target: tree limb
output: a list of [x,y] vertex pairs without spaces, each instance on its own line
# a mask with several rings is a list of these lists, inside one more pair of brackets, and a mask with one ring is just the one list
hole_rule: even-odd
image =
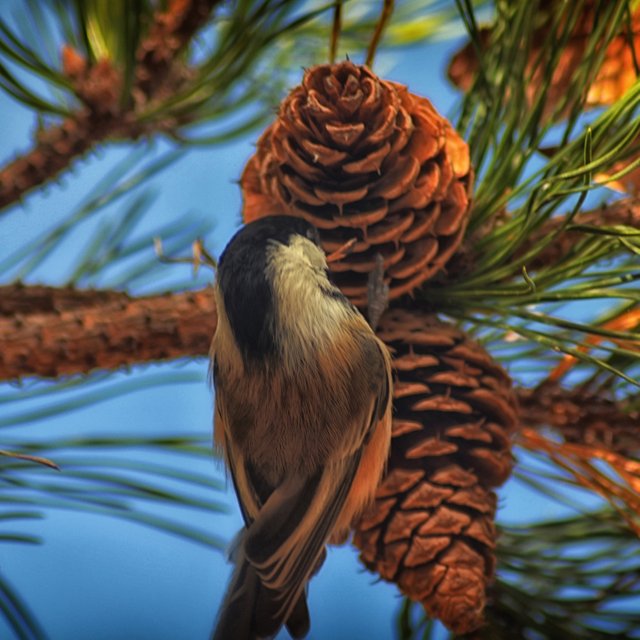
[[[132,298],[126,293],[111,291],[89,291],[17,284],[0,288],[0,380],[11,380],[26,376],[54,377],[86,373],[95,369],[114,369],[146,362],[207,355],[217,319],[212,288],[191,292]],[[625,455],[637,453],[640,448],[640,413],[630,400],[623,401],[576,389],[564,389],[559,384],[548,383],[535,389],[518,389],[521,425],[529,428],[552,427],[568,442],[602,446]]]
[[567,443],[600,447],[630,457],[636,457],[640,451],[640,412],[633,404],[633,399],[616,400],[603,394],[590,393],[579,389],[566,389],[555,383],[546,383],[534,389],[519,389],[518,393],[521,422],[522,426],[532,428],[551,427],[561,435]]
[[[560,231],[567,221],[563,215],[551,218],[530,234],[526,240],[516,251],[514,260],[518,260],[550,236],[556,237],[527,262],[526,268],[530,272],[558,263],[571,249],[585,232],[571,228]],[[593,210],[579,212],[572,220],[571,225],[587,225],[597,227],[624,225],[640,230],[640,197],[629,197],[612,203],[606,203]],[[463,278],[465,274],[472,273],[478,258],[476,247],[478,240],[501,223],[509,214],[504,211],[497,214],[486,228],[481,228],[469,235],[447,265],[443,282]]]
[[95,369],[112,369],[144,362],[207,354],[216,323],[215,305],[212,289],[131,299],[127,294],[23,286],[0,288],[1,309],[5,311],[13,310],[12,314],[0,315],[0,380],[16,379],[24,376],[57,377],[88,372]]
[[98,144],[108,138],[121,138],[138,139],[146,130],[123,117],[110,114],[100,114],[90,109],[83,107],[60,124],[39,132],[36,137],[36,144],[32,149],[0,169],[0,210],[7,207],[23,197],[32,190],[51,180],[70,166],[74,159],[81,157]]
[[37,285],[25,285],[20,283],[10,285],[0,286],[0,316],[23,316],[29,314],[40,314],[53,313],[57,314],[74,309],[95,307],[112,303],[125,303],[131,299],[126,293],[112,290],[79,290],[70,286],[58,288],[54,287]]
[[[633,228],[640,229],[640,199],[633,197],[617,201],[613,203],[604,204],[596,209],[578,213],[572,221],[572,225],[587,225],[597,227],[606,227],[620,225],[625,225]],[[527,269],[533,271],[556,263],[565,256],[585,232],[577,230],[568,229],[559,233],[551,243],[527,264]],[[542,240],[556,233],[567,222],[563,217],[555,217],[550,219],[531,235],[519,252],[522,256]]]
[[169,81],[176,56],[183,50],[195,33],[207,20],[218,0],[172,0],[166,12],[157,12],[146,37],[139,46],[135,71],[136,85],[133,91],[134,100],[123,106],[120,99],[122,90],[121,71],[113,67],[109,61],[101,60],[92,66],[77,52],[67,45],[62,50],[63,70],[73,84],[74,90],[82,105],[60,124],[38,131],[34,147],[0,169],[0,211],[16,202],[32,190],[51,180],[70,166],[74,159],[81,157],[98,144],[109,139],[124,139],[133,140],[155,132],[168,130],[180,123],[159,118],[141,123],[136,120],[136,111],[154,99],[163,97],[176,88]]

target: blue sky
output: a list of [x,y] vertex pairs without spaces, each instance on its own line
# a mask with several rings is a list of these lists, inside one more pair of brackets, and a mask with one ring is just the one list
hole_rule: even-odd
[[[24,523],[19,529],[45,538],[43,545],[0,544],[0,570],[27,600],[52,639],[89,638],[93,640],[127,638],[145,639],[206,638],[224,589],[229,570],[223,554],[129,522],[92,515],[48,509],[44,520]],[[206,382],[207,363],[203,359],[188,363],[185,369],[197,375],[195,382],[139,391],[60,415],[4,430],[8,441],[42,437],[43,431],[58,435],[119,433],[143,435],[198,433],[210,437],[213,396]],[[217,255],[239,224],[240,196],[237,181],[258,132],[232,144],[194,150],[150,182],[158,194],[151,211],[135,232],[142,237],[158,225],[188,215],[197,220],[213,221],[215,225],[206,245]],[[397,590],[362,570],[354,551],[348,547],[331,550],[321,573],[311,582],[310,601],[313,628],[310,638],[366,638],[372,640],[390,638],[399,603]],[[0,258],[54,225],[88,195],[105,172],[131,151],[124,145],[109,145],[75,164],[73,172],[0,219]],[[381,56],[375,69],[386,77],[409,85],[412,91],[427,96],[442,114],[451,111],[455,94],[444,81],[445,60],[459,41],[422,46]],[[5,162],[27,147],[36,123],[30,113],[0,93],[3,144],[0,150],[0,161]],[[562,509],[510,482],[500,493],[500,518],[504,521],[527,521],[557,515]],[[29,281],[53,284],[62,283],[98,221],[81,226],[70,240],[37,270]],[[175,512],[203,530],[212,530],[229,541],[241,523],[232,491],[214,496],[230,506],[227,516],[186,510]],[[174,364],[144,366],[118,375],[122,381],[174,369]],[[219,479],[224,477],[218,462],[203,462],[201,471]],[[117,215],[122,202],[99,215]],[[8,385],[0,385],[0,393],[21,393]],[[12,636],[0,620],[0,639]],[[171,273],[186,277],[189,271],[176,266]],[[159,283],[147,283],[136,292],[158,288]],[[151,153],[161,153],[165,146],[161,141]],[[4,13],[18,2],[9,2],[1,8]],[[202,273],[201,282],[212,276]]]

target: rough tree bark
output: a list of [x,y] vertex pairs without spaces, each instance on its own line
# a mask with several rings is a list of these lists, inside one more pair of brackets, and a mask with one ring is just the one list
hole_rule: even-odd
[[[89,291],[17,284],[0,288],[0,380],[12,380],[28,376],[55,378],[66,375],[85,374],[96,369],[111,369],[149,362],[207,355],[217,319],[212,288],[191,292],[132,298],[125,293],[110,291]],[[582,395],[555,385],[533,389],[518,389],[521,423],[531,427],[550,426],[562,433],[567,440],[605,444],[623,452],[638,439],[635,435],[640,415],[625,404],[596,394]],[[603,441],[614,433],[616,442]]]
[[132,298],[123,293],[50,288],[15,285],[0,288],[0,380],[9,380],[27,376],[55,378],[65,375],[85,373],[95,369],[113,369],[138,363],[206,354],[216,325],[215,304],[212,289],[139,298]]

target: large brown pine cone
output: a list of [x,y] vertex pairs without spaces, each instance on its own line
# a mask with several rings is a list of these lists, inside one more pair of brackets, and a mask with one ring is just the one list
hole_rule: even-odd
[[[538,97],[544,81],[544,68],[552,51],[545,51],[548,47],[548,32],[554,22],[556,11],[563,11],[567,19],[574,19],[570,12],[580,11],[575,24],[559,59],[550,85],[547,89],[545,112],[549,116],[556,105],[566,94],[566,90],[585,56],[588,40],[595,27],[601,3],[611,0],[585,0],[581,6],[574,7],[569,3],[562,4],[556,0],[540,0],[536,17],[539,25],[534,32],[529,57],[529,72],[533,75],[528,79],[526,88],[528,101],[532,103]],[[630,31],[625,24],[622,31],[613,38],[607,47],[604,58],[587,92],[585,106],[592,107],[613,104],[633,85],[637,78],[634,56],[636,60],[640,58],[640,5],[632,14]],[[452,57],[448,72],[449,77],[454,84],[465,91],[469,91],[478,71],[479,65],[475,43],[470,42]],[[492,27],[485,27],[479,30],[479,40],[482,48],[491,47]]]
[[317,66],[307,71],[301,84],[282,102],[277,119],[260,137],[255,155],[249,160],[241,180],[244,198],[243,215],[245,222],[274,213],[285,213],[304,217],[319,228],[325,251],[332,252],[354,237],[357,241],[350,255],[331,265],[337,285],[360,307],[367,303],[367,277],[375,265],[375,255],[382,254],[391,300],[412,291],[444,266],[460,243],[467,223],[472,175],[467,145],[427,99],[412,94],[402,85],[380,79],[366,67],[347,62]]
[[482,624],[486,588],[491,582],[495,568],[495,493],[490,489],[505,482],[512,468],[511,437],[517,422],[516,406],[509,377],[479,345],[470,340],[459,330],[424,313],[393,309],[383,316],[378,334],[393,351],[393,363],[395,368],[393,438],[387,473],[377,492],[375,501],[356,526],[354,541],[361,551],[361,558],[367,567],[377,572],[386,580],[395,582],[406,596],[423,604],[428,614],[439,619],[456,633],[467,633]]

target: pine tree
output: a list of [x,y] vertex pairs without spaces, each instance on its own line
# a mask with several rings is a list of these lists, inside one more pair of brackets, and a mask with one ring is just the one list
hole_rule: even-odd
[[[151,215],[152,195],[143,187],[195,147],[206,147],[214,159],[226,141],[247,135],[258,143],[240,178],[244,221],[282,211],[309,219],[319,227],[326,250],[345,249],[333,276],[354,303],[366,309],[374,273],[383,280],[389,307],[379,320],[378,333],[392,351],[395,369],[393,441],[389,464],[374,503],[353,529],[364,566],[397,585],[405,597],[397,622],[399,638],[429,637],[438,618],[455,634],[476,638],[636,637],[640,616],[623,605],[638,595],[640,508],[639,290],[640,204],[637,199],[640,143],[640,6],[631,0],[577,0],[573,2],[498,0],[489,6],[467,0],[369,5],[346,3],[88,0],[75,2],[26,0],[23,20],[0,20],[0,88],[38,118],[33,145],[0,168],[0,217],[19,217],[38,193],[60,179],[82,180],[81,159],[107,145],[126,145],[126,157],[108,172],[86,200],[33,242],[0,253],[0,380],[20,382],[0,397],[11,410],[0,423],[5,428],[70,410],[64,392],[77,390],[73,404],[90,405],[123,392],[111,372],[145,363],[206,356],[216,322],[207,246],[216,233],[209,223],[183,216],[155,230],[156,244],[135,235],[136,225]],[[211,455],[202,437],[61,438],[47,432],[38,441],[14,441],[0,449],[1,478],[16,491],[0,494],[0,540],[34,542],[9,528],[50,508],[75,508],[128,519],[220,549],[219,538],[138,508],[141,502],[189,505],[201,510],[220,510],[219,496],[193,497],[189,486],[210,487],[210,478],[188,470],[190,461]],[[469,43],[451,58],[448,76],[461,90],[457,117],[449,122],[426,97],[375,72],[377,47],[404,46],[440,35],[453,25],[464,26]],[[602,499],[600,509],[524,527],[497,524],[495,488],[515,476],[554,500],[565,500],[563,488],[580,487]],[[45,637],[36,613],[0,573],[0,610],[18,638]],[[85,251],[74,257],[69,281],[33,284],[33,274],[76,233],[84,234]],[[165,452],[172,462],[145,465],[91,452],[136,447]],[[155,377],[132,375],[126,392],[151,384],[178,384],[192,375],[173,367]],[[193,264],[195,278],[175,277],[178,262]],[[335,63],[338,51],[365,52],[365,57]],[[28,224],[48,214],[40,200]],[[124,203],[119,216],[104,210],[115,201]],[[181,487],[173,493],[162,487],[168,477]],[[578,555],[585,542],[595,551]]]

